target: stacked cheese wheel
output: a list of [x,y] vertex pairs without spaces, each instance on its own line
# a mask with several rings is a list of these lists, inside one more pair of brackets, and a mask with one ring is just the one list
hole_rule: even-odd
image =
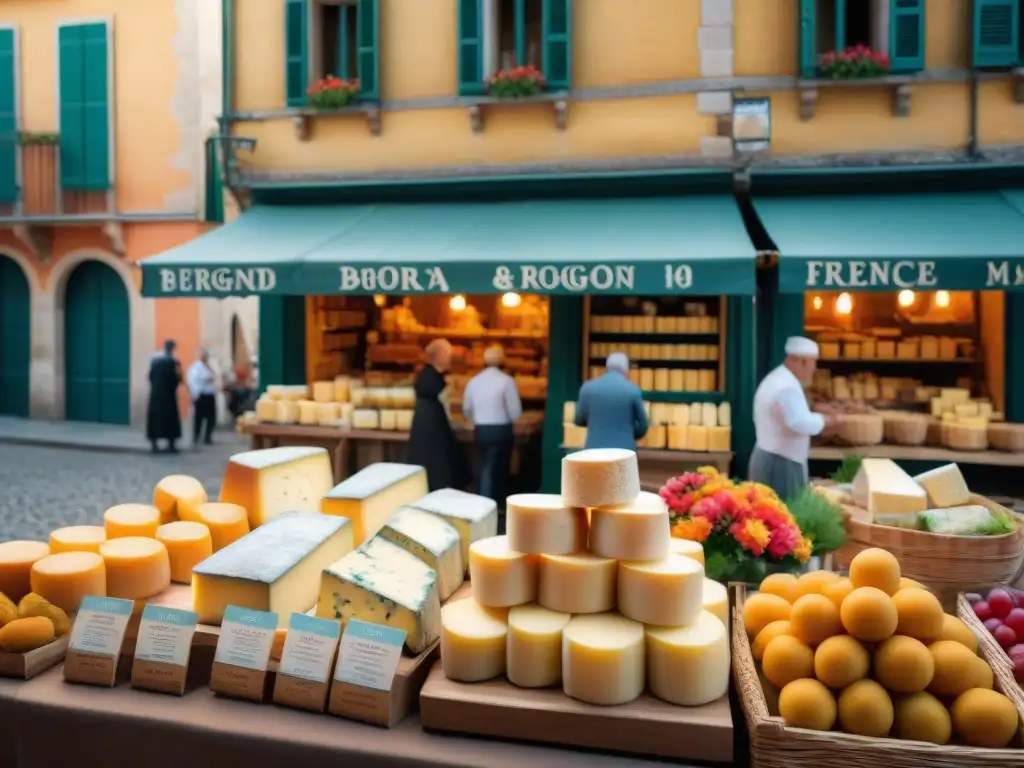
[[611,449],[578,451],[562,460],[562,495],[520,495],[507,498],[507,534],[473,542],[468,554],[473,597],[449,603],[442,610],[441,659],[446,677],[461,682],[478,682],[503,676],[524,689],[561,685],[566,695],[591,704],[618,705],[637,699],[646,688],[660,699],[679,705],[701,705],[717,700],[727,692],[730,664],[726,629],[727,599],[725,587],[705,579],[701,546],[670,539],[668,509],[658,495],[640,492],[635,452]]
[[813,571],[798,578],[783,574],[770,576],[762,583],[760,593],[749,597],[744,606],[745,625],[752,640],[751,650],[768,682],[780,689],[779,712],[788,725],[816,730],[837,729],[865,737],[892,737],[943,745],[957,737],[965,744],[980,747],[1005,747],[1017,737],[1019,715],[1012,701],[994,689],[994,674],[988,663],[978,655],[978,640],[969,627],[957,617],[945,614],[938,600],[920,584],[901,576],[898,560],[888,551],[875,548],[862,551],[851,561],[849,578],[825,571]]

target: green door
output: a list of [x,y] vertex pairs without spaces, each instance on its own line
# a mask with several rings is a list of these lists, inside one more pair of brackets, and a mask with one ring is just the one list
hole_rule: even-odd
[[30,290],[28,281],[20,266],[10,258],[0,255],[0,415],[24,417],[29,416],[30,318]]
[[130,313],[127,293],[121,277],[111,268],[100,262],[87,260],[74,269],[67,281],[65,305],[66,420],[115,424],[130,424]]

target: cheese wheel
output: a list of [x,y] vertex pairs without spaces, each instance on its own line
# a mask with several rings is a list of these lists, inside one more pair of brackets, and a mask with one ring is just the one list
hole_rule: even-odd
[[703,584],[703,608],[716,617],[728,628],[729,604],[728,592],[725,586],[716,581],[705,578]]
[[101,545],[100,552],[105,562],[107,582],[107,596],[135,600],[148,598],[163,592],[170,584],[170,562],[167,549],[163,543],[153,538],[139,537],[124,537],[110,540]]
[[560,496],[552,494],[520,494],[506,497],[506,521],[509,546],[515,551],[531,554],[570,554],[586,550],[588,532],[587,509],[565,506]]
[[157,530],[156,540],[164,544],[167,550],[170,566],[171,580],[175,582],[191,584],[193,568],[213,553],[212,541],[210,529],[205,524],[189,521],[177,521],[160,526]]
[[509,546],[507,536],[495,536],[474,542],[469,548],[469,568],[474,597],[481,605],[489,607],[507,607],[531,602],[536,599],[537,583],[537,557],[514,551]]
[[621,504],[631,501],[640,493],[639,475],[636,455],[634,451],[623,449],[589,449],[568,454],[562,461],[561,492],[564,504],[574,507],[595,507]]
[[489,609],[481,606],[473,597],[445,604],[441,612],[441,628],[440,643],[442,668],[447,679],[464,682],[478,682],[502,676],[506,669],[507,612],[497,609]]
[[669,551],[673,553],[693,559],[703,565],[705,564],[705,559],[704,548],[699,542],[672,537],[669,542]]
[[112,539],[124,537],[154,537],[160,524],[161,514],[156,507],[149,505],[129,503],[114,506],[108,509],[103,516],[107,539]]
[[668,507],[657,494],[642,492],[629,504],[592,509],[589,545],[591,551],[602,556],[622,560],[662,560],[669,554],[670,532]]
[[647,624],[676,627],[692,624],[703,609],[703,597],[704,567],[693,560],[674,553],[661,560],[649,561],[620,562],[618,572],[618,607],[620,612],[628,618]]
[[51,532],[49,539],[50,552],[54,554],[77,551],[99,553],[99,547],[106,539],[106,533],[103,526],[71,526],[57,529]]
[[645,638],[643,625],[615,613],[573,616],[563,631],[562,656],[563,691],[568,696],[590,704],[607,705],[625,704],[639,697],[645,688]]
[[185,475],[171,475],[163,478],[158,482],[154,490],[153,505],[160,511],[161,523],[166,523],[178,520],[194,520],[196,509],[208,500],[207,494],[201,482],[193,477]]
[[541,605],[554,611],[573,614],[600,613],[614,609],[617,584],[618,561],[590,553],[581,553],[574,555],[542,555],[538,562],[538,601]]
[[706,611],[701,611],[689,627],[650,627],[646,628],[647,670],[647,681],[652,693],[659,698],[679,706],[700,706],[716,701],[727,694],[730,674],[730,657],[726,628],[716,617]]
[[249,532],[249,525],[248,514],[245,508],[240,505],[223,502],[210,502],[198,506],[196,521],[207,526],[211,535],[213,551],[217,552]]
[[556,612],[536,604],[527,604],[510,608],[508,615],[507,655],[507,677],[512,684],[525,688],[539,688],[553,685],[561,681],[561,663],[562,633],[571,617],[568,613]]
[[81,551],[53,554],[38,561],[32,566],[31,579],[31,590],[67,613],[76,612],[85,596],[107,596],[104,559],[97,553]]
[[0,591],[16,604],[23,597],[31,591],[30,577],[33,564],[51,553],[49,546],[42,542],[22,540],[0,543]]

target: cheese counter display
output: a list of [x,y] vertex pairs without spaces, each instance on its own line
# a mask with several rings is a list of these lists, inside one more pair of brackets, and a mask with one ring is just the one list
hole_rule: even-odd
[[[674,404],[645,401],[644,405],[648,415],[650,425],[647,434],[637,442],[637,449],[660,449],[704,453],[728,453],[732,446],[732,432],[731,407],[729,403],[694,402],[685,404]],[[566,402],[563,411],[563,447],[568,448],[584,448],[586,440],[586,427],[575,426],[575,402]]]

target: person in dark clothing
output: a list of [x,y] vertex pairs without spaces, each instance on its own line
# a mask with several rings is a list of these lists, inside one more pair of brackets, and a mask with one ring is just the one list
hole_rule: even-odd
[[443,339],[437,339],[426,347],[427,363],[417,376],[414,385],[416,401],[409,441],[407,459],[409,463],[422,466],[427,470],[428,486],[431,491],[443,488],[461,488],[466,484],[468,474],[463,454],[454,433],[445,408],[439,398],[446,386],[445,375],[450,367],[452,350],[450,343]]
[[176,395],[178,387],[182,380],[181,363],[174,357],[175,341],[167,340],[164,345],[164,350],[152,358],[149,372],[150,394],[147,415],[147,428],[146,435],[151,444],[154,454],[159,452],[159,440],[167,440],[169,453],[177,453],[176,442],[182,435],[181,425]]

